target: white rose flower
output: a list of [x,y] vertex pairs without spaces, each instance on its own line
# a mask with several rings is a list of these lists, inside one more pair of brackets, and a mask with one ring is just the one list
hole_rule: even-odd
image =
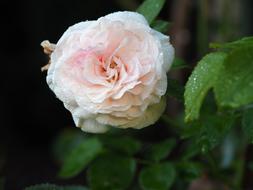
[[134,12],[116,12],[100,18],[96,21],[87,21],[78,23],[72,26],[65,32],[56,45],[44,42],[42,45],[47,53],[52,49],[51,60],[47,75],[47,82],[49,86],[59,99],[63,102],[65,107],[71,112],[76,126],[87,132],[100,133],[107,131],[111,126],[121,128],[134,128],[139,129],[155,123],[164,111],[166,103],[163,97],[166,91],[167,85],[167,80],[166,73],[169,69],[174,57],[174,50],[169,41],[169,37],[162,34],[152,29],[142,15]]

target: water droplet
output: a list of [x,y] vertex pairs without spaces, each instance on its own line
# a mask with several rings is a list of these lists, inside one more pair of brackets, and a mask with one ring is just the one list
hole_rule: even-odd
[[206,146],[202,146],[201,148],[201,152],[204,153],[208,150],[207,149]]

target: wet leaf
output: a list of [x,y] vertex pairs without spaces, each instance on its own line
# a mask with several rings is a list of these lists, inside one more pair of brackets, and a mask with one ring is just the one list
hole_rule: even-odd
[[189,78],[185,88],[184,99],[185,97],[185,120],[187,121],[191,121],[199,118],[199,112],[203,101],[207,93],[213,86],[218,78],[219,73],[225,59],[227,55],[224,53],[218,52],[216,53],[211,53],[205,56],[197,65]]
[[252,46],[253,44],[253,37],[245,37],[243,38],[232,42],[226,43],[212,43],[208,46],[210,46],[210,48],[221,49],[225,49],[232,50],[236,48],[240,48],[246,46]]
[[214,90],[217,102],[220,106],[230,107],[235,108],[246,105],[253,102],[253,45],[248,47],[244,47],[238,48],[232,51],[227,57],[225,61],[220,70],[219,76],[219,80],[215,82]]

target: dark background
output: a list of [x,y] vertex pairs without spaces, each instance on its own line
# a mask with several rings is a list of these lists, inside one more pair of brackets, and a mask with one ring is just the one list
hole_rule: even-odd
[[[0,63],[1,65],[0,122],[0,159],[5,163],[0,175],[4,175],[6,188],[10,190],[21,189],[29,185],[45,182],[49,182],[61,184],[68,184],[77,183],[83,179],[76,179],[68,181],[62,181],[56,178],[57,167],[51,159],[49,146],[57,133],[62,129],[66,127],[75,127],[69,112],[65,110],[61,103],[49,89],[45,81],[46,73],[41,73],[40,68],[48,62],[47,58],[43,53],[39,43],[47,38],[50,42],[57,42],[64,31],[70,26],[78,22],[86,20],[93,20],[112,12],[120,10],[126,10],[133,9],[141,1],[99,0],[74,0],[70,1],[64,0],[46,0],[40,1],[29,0],[25,1],[0,1],[1,17],[0,19],[1,23],[1,56]],[[208,16],[200,7],[197,1],[192,0],[168,1],[159,17],[174,23],[169,33],[172,37],[172,41],[176,49],[178,55],[186,59],[189,64],[194,64],[200,55],[198,49],[205,46],[203,53],[207,50],[207,44],[203,41],[218,40],[224,40],[224,36],[230,35],[228,40],[245,35],[252,35],[252,1],[249,0],[239,1],[240,6],[235,5],[227,16],[225,14],[217,15],[211,11],[215,10],[217,5],[210,5]],[[201,13],[204,13],[206,20],[202,21],[203,27],[210,26],[205,31],[201,31],[198,27]],[[184,83],[189,73],[174,73],[175,76]],[[237,7],[240,11],[239,16],[236,15]],[[204,35],[204,39],[197,34],[200,33]],[[225,22],[228,22],[228,26],[223,26]],[[223,21],[224,17],[229,19]]]
[[[79,0],[66,1],[60,0],[49,0],[37,1],[29,0],[27,1],[1,1],[1,12],[6,11],[1,17],[1,64],[2,68],[1,81],[1,126],[0,137],[1,145],[5,147],[5,165],[3,173],[5,180],[6,189],[14,190],[22,189],[29,185],[46,182],[54,182],[63,183],[63,182],[56,179],[57,169],[50,156],[50,151],[49,147],[54,136],[64,127],[75,127],[70,114],[62,105],[62,104],[49,89],[45,81],[46,72],[42,73],[39,69],[48,62],[40,46],[41,41],[47,39],[55,43],[69,26],[81,21],[94,19],[120,9],[120,8],[114,1],[91,0],[93,1]],[[73,181],[66,183],[76,183]]]

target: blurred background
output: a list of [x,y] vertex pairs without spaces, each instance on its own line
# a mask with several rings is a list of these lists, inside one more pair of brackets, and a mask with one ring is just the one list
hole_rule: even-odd
[[[56,179],[57,168],[51,158],[49,147],[57,133],[65,127],[75,127],[70,114],[61,103],[49,89],[45,81],[46,73],[41,72],[40,68],[46,64],[48,60],[40,46],[40,42],[47,39],[51,42],[56,43],[65,30],[70,26],[80,21],[93,20],[112,12],[122,10],[135,10],[142,0],[75,0],[69,1],[65,0],[21,1],[0,1],[1,13],[1,66],[1,95],[0,120],[1,124],[0,137],[0,176],[4,176],[5,184],[7,190],[21,189],[29,185],[49,181],[53,183],[65,184],[70,182]],[[179,57],[183,58],[189,65],[194,66],[199,58],[209,51],[208,46],[209,42],[225,42],[234,40],[244,36],[253,35],[253,27],[252,23],[253,17],[253,1],[248,0],[196,0],[167,0],[167,1],[159,17],[172,23],[168,33]],[[188,71],[173,72],[171,76],[178,79],[184,84],[190,72]],[[168,111],[177,109],[177,103],[171,101]],[[79,182],[77,177],[71,183]]]

